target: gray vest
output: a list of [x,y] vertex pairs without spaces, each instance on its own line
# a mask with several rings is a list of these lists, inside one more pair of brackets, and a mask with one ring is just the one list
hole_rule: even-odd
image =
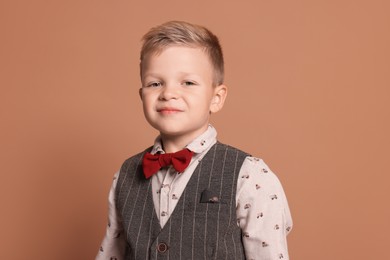
[[176,260],[181,259],[186,260],[191,259],[195,260],[206,259],[245,259],[242,241],[241,229],[237,226],[236,207],[236,191],[238,175],[242,164],[247,154],[237,149],[217,142],[208,152],[197,166],[175,208],[164,228],[161,228],[154,209],[152,194],[151,181],[143,176],[142,163],[143,152],[126,160],[121,169],[116,190],[116,204],[123,221],[124,230],[127,241],[126,259],[167,259]]

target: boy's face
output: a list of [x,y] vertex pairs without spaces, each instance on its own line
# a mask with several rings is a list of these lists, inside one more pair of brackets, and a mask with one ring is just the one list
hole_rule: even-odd
[[143,104],[143,108],[146,119],[153,127],[160,131],[161,137],[178,138],[189,142],[205,131],[208,126],[210,114],[218,111],[222,108],[226,95],[226,88],[223,84],[214,88],[213,83],[214,69],[208,57],[201,49],[181,46],[172,46],[165,49],[160,53],[156,55],[150,55],[144,64],[142,79],[142,86],[140,93]]

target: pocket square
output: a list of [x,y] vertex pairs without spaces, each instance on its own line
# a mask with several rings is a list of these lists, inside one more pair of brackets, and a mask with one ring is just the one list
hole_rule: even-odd
[[201,193],[200,202],[201,203],[221,203],[219,196],[216,192],[206,189]]

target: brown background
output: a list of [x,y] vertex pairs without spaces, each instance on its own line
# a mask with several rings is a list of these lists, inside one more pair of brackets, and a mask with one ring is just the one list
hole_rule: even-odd
[[390,197],[389,181],[390,83],[390,6],[389,1],[315,1],[311,0],[293,1],[143,1],[96,0],[86,1],[28,1],[2,0],[0,4],[1,47],[0,94],[1,137],[0,152],[0,200],[1,206],[0,259],[50,259],[61,260],[94,258],[105,230],[107,196],[113,175],[124,159],[151,144],[156,134],[144,121],[137,92],[140,85],[138,74],[138,56],[141,36],[151,27],[171,19],[190,21],[207,26],[219,36],[225,52],[227,77],[225,82],[230,88],[227,104],[222,112],[214,116],[213,123],[219,131],[220,140],[236,146],[264,159],[278,175],[284,185],[294,218],[294,229],[288,239],[292,260],[367,259],[384,259],[388,257],[390,210],[387,201]]

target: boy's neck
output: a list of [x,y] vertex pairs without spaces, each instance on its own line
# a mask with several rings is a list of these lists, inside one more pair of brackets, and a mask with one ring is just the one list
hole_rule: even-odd
[[164,151],[167,153],[173,153],[181,150],[193,140],[188,140],[188,138],[182,138],[166,136],[161,135],[161,140],[163,147]]
[[208,126],[207,127],[207,128],[203,130],[198,133],[194,133],[193,135],[187,136],[175,136],[165,135],[161,133],[160,133],[162,145],[165,152],[166,153],[173,153],[179,151],[183,149],[194,140],[199,136],[205,132],[207,130]]

